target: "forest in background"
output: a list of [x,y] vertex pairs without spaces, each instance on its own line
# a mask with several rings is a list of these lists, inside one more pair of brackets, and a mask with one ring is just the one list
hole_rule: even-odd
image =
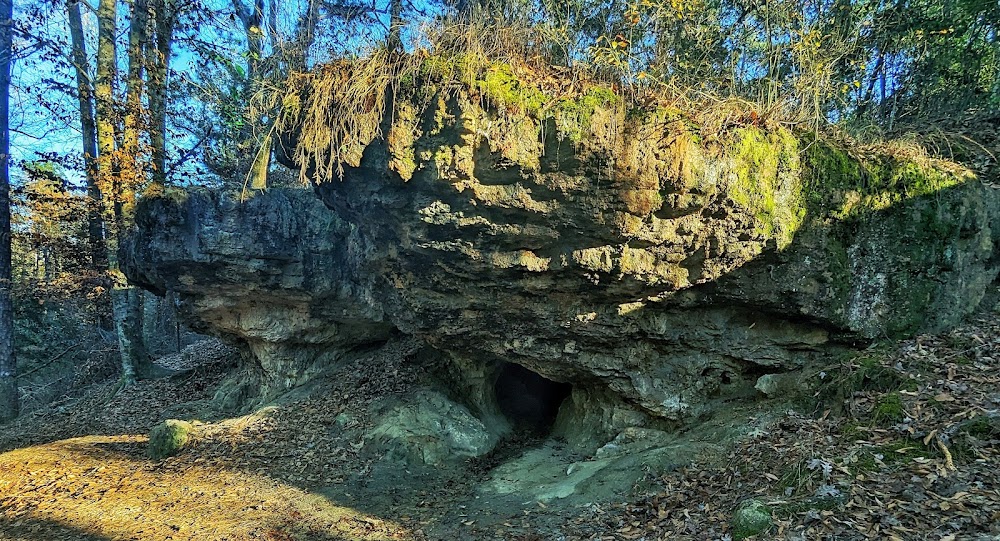
[[74,382],[119,374],[122,387],[151,374],[150,353],[181,346],[172,300],[157,300],[129,286],[117,268],[116,244],[127,229],[135,201],[147,193],[194,186],[240,190],[263,168],[271,184],[296,183],[295,175],[269,164],[272,131],[293,78],[324,63],[384,55],[427,58],[475,53],[496,62],[543,67],[569,79],[586,78],[609,84],[634,108],[663,99],[683,110],[721,105],[755,122],[776,122],[800,131],[824,131],[867,142],[911,134],[930,151],[983,170],[996,164],[995,156],[976,142],[977,127],[996,125],[1000,100],[1000,3],[988,0],[736,0],[408,1],[252,0],[178,2],[174,0],[87,1],[35,1],[16,6],[11,26],[10,137],[11,286],[3,289],[13,306],[13,356],[0,349],[0,420],[16,415],[18,401],[30,409],[59,395]]

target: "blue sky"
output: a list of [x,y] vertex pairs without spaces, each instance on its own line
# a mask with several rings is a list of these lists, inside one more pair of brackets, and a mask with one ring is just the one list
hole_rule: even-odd
[[[77,99],[65,90],[75,87],[75,72],[66,62],[51,58],[60,48],[65,56],[69,49],[68,24],[62,2],[56,2],[57,9],[48,9],[43,18],[32,21],[28,30],[31,36],[17,35],[14,48],[22,54],[15,59],[12,68],[11,124],[12,177],[16,183],[24,174],[15,164],[42,158],[47,154],[79,157],[82,153]],[[203,71],[196,68],[199,58],[187,44],[196,39],[217,49],[219,56],[241,65],[246,65],[244,31],[240,22],[232,16],[232,3],[227,0],[203,0],[207,24],[177,34],[172,61],[176,81],[181,81],[193,88],[204,86]],[[329,32],[333,25],[322,25],[327,30],[320,35],[321,41],[315,49],[340,50],[347,48],[361,48],[382,36],[382,30],[334,36]],[[293,33],[299,15],[306,6],[306,0],[296,0],[289,2],[278,1],[278,34],[287,36]],[[84,7],[83,18],[91,70],[93,70],[96,47],[96,18],[92,8]],[[119,0],[119,69],[124,70],[127,64],[124,56],[127,42],[128,4]],[[175,148],[191,147],[196,136],[175,130],[181,126],[176,125],[171,144]],[[174,113],[167,120],[181,118],[177,113],[197,110],[199,103],[175,101],[170,104]],[[15,19],[25,24],[32,10],[31,4],[15,3]],[[75,184],[82,185],[83,178],[79,171],[67,170],[65,176]],[[95,8],[97,0],[88,0]]]

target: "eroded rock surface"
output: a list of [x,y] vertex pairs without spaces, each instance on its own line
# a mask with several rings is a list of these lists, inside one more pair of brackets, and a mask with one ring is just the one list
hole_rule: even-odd
[[137,218],[137,234],[124,244],[122,265],[133,281],[156,292],[179,291],[188,322],[199,331],[224,336],[247,346],[255,361],[248,367],[262,377],[247,381],[257,389],[236,389],[235,401],[258,394],[267,395],[305,382],[313,372],[355,347],[385,341],[393,326],[384,320],[383,313],[361,300],[369,289],[351,281],[348,241],[350,226],[329,211],[310,192],[293,190],[273,193],[245,201],[206,191],[147,200]]
[[351,350],[401,333],[424,340],[449,367],[446,390],[485,423],[485,436],[467,446],[477,454],[510,428],[493,389],[504,362],[516,363],[552,381],[573,385],[551,429],[574,444],[599,447],[631,427],[673,428],[700,420],[731,400],[760,396],[754,387],[760,376],[798,372],[838,348],[866,340],[948,327],[974,309],[999,270],[994,238],[1000,206],[996,192],[953,165],[884,156],[862,163],[823,143],[804,141],[783,130],[736,129],[722,142],[705,143],[677,121],[630,121],[610,108],[594,110],[579,142],[563,138],[543,120],[507,114],[460,93],[422,112],[399,113],[393,129],[410,135],[368,144],[358,167],[347,167],[343,179],[324,179],[313,192],[273,190],[242,202],[216,194],[196,193],[177,199],[153,199],[139,205],[137,232],[122,254],[129,278],[153,290],[176,290],[202,329],[247,341],[270,392],[301,383],[313,369]]

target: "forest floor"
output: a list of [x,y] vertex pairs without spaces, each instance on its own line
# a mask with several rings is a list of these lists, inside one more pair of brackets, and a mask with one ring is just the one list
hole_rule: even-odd
[[[1000,325],[996,313],[985,313],[957,330],[871,349],[818,373],[815,394],[790,404],[786,414],[738,444],[720,460],[700,460],[671,472],[651,469],[644,484],[615,501],[570,507],[555,501],[518,505],[503,500],[481,502],[475,489],[495,463],[480,459],[459,467],[401,473],[385,469],[356,442],[338,436],[344,423],[364,423],[365,408],[379,395],[404,392],[414,376],[405,365],[361,363],[253,414],[234,418],[208,413],[215,388],[234,364],[233,353],[218,342],[206,341],[158,362],[178,373],[168,378],[144,382],[113,395],[114,382],[94,385],[74,397],[26,415],[0,435],[0,539],[7,540],[462,540],[729,540],[734,510],[751,497],[761,502],[773,516],[773,527],[754,539],[996,540],[1000,538]],[[147,433],[164,418],[196,418],[205,415],[194,442],[176,457],[155,461],[146,456]],[[543,442],[519,442],[509,452],[520,452]]]

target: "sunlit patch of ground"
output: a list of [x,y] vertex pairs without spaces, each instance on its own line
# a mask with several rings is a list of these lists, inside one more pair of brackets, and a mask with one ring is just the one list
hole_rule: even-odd
[[328,500],[266,477],[193,462],[155,462],[144,458],[145,436],[118,436],[84,436],[11,451],[0,455],[0,530],[18,539],[98,539],[229,540],[258,539],[278,541],[295,540],[371,540],[412,539],[410,533],[398,524],[333,504]]

